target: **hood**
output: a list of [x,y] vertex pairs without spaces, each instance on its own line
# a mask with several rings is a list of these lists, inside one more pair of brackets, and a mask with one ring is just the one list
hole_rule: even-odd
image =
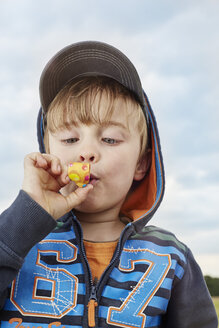
[[[133,222],[137,229],[144,227],[152,217],[155,212],[158,208],[162,200],[164,193],[164,189],[165,183],[163,161],[161,150],[160,141],[157,125],[154,114],[151,107],[147,97],[145,93],[144,94],[146,104],[145,108],[146,112],[146,117],[148,117],[149,130],[150,136],[149,136],[151,152],[151,165],[148,171],[143,180],[134,187],[132,191],[127,198],[123,205],[121,210],[122,214],[130,218]],[[45,149],[43,139],[43,119],[42,110],[41,108],[38,115],[37,124],[37,134],[40,152],[45,153]]]
[[148,99],[144,92],[145,100],[146,104],[145,109],[147,111],[146,115],[148,118],[148,127],[151,152],[151,165],[147,173],[144,178],[133,190],[129,195],[123,205],[121,210],[124,215],[132,219],[133,223],[136,228],[141,228],[147,224],[154,214],[158,208],[163,198],[165,186],[165,179],[163,161],[157,124],[155,117]]

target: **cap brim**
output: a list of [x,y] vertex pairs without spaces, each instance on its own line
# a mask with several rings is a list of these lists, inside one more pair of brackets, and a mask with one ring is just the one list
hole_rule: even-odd
[[40,97],[41,103],[44,113],[46,113],[50,104],[61,89],[73,79],[84,76],[105,76],[115,80],[134,93],[142,107],[145,107],[145,102],[142,88],[139,76],[134,66],[131,62],[122,52],[110,45],[101,42],[91,41],[86,41],[73,44],[66,47],[57,53],[48,63],[43,70],[40,80]]

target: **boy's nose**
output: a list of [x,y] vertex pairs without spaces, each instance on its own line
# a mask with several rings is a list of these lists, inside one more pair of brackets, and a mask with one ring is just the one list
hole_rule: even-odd
[[88,156],[84,155],[80,155],[80,161],[83,162],[94,162],[95,158],[95,156],[93,155],[86,155]]
[[82,151],[79,156],[79,161],[81,162],[94,163],[98,161],[99,155],[98,156],[97,152],[91,151]]

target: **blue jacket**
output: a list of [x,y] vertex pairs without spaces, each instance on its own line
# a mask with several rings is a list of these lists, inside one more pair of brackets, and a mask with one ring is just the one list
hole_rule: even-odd
[[[95,286],[92,281],[91,274],[84,247],[82,230],[79,222],[72,211],[55,222],[52,217],[35,202],[22,190],[14,202],[0,217],[0,310],[1,327],[7,328],[59,327],[63,328],[96,327],[117,327],[134,328],[138,327],[195,328],[217,328],[217,319],[215,310],[201,271],[188,247],[178,240],[172,233],[148,224],[161,202],[164,194],[164,172],[158,132],[156,122],[149,103],[146,97],[149,118],[152,152],[152,162],[150,170],[144,180],[133,187],[133,191],[121,210],[123,214],[134,219],[123,230],[111,262]],[[42,120],[40,111],[38,121],[38,137],[41,151],[43,151]]]

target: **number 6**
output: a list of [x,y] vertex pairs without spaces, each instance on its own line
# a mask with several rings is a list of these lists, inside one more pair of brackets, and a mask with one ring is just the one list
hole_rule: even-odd
[[[20,312],[24,315],[29,315],[59,318],[63,317],[67,313],[76,306],[77,300],[77,295],[78,279],[68,271],[56,265],[45,265],[41,260],[41,255],[55,255],[57,260],[60,264],[73,262],[77,257],[77,248],[67,241],[60,241],[46,240],[39,243],[39,249],[33,248],[29,253],[24,264],[17,277],[12,283],[11,301]],[[34,268],[36,272],[34,272],[28,268]],[[43,290],[43,294],[39,293],[38,290]]]

